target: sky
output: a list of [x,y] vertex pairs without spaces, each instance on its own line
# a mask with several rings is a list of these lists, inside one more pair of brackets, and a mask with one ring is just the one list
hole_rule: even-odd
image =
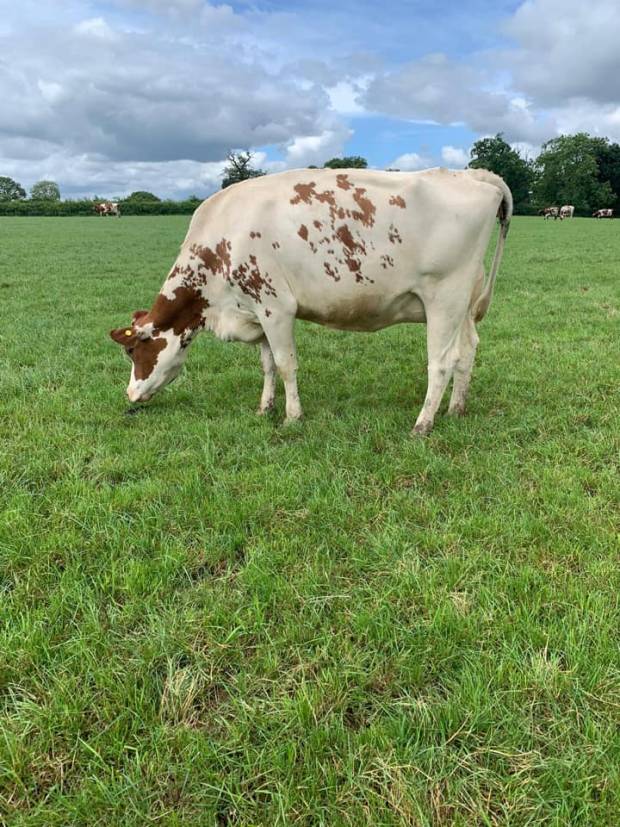
[[56,180],[64,197],[120,197],[144,189],[169,198],[204,197],[219,188],[227,151],[250,148],[256,165],[271,172],[317,164],[342,154],[365,156],[371,167],[413,170],[439,165],[465,167],[474,140],[500,132],[523,153],[534,157],[547,139],[581,130],[620,141],[620,3],[616,0],[458,0],[231,0],[227,3],[179,0],[0,0],[0,175],[9,175],[28,189],[39,179]]

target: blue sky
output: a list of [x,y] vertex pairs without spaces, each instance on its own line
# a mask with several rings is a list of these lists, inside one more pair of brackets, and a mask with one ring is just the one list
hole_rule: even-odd
[[469,0],[354,2],[350,0],[230,0],[226,3],[184,0],[23,0],[5,7],[0,23],[0,175],[11,175],[28,188],[41,177],[57,180],[65,197],[96,194],[111,197],[144,188],[175,199],[193,193],[203,197],[219,187],[227,150],[251,147],[258,163],[269,171],[318,164],[337,154],[363,154],[372,166],[414,170],[438,164],[465,166],[474,140],[500,131],[520,150],[534,156],[543,142],[559,134],[582,130],[620,140],[620,11],[616,0],[585,4],[580,0]]

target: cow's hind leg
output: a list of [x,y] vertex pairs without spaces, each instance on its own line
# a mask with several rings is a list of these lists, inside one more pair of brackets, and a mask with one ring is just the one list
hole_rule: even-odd
[[452,376],[458,359],[461,328],[469,310],[468,306],[470,291],[463,291],[463,285],[455,284],[451,278],[450,283],[446,283],[443,290],[438,290],[430,301],[424,303],[427,321],[428,384],[425,400],[412,432],[418,435],[427,435],[432,429],[435,416],[446,388]]
[[276,391],[276,366],[270,346],[267,340],[263,339],[260,343],[260,355],[264,376],[264,381],[260,404],[258,412],[260,415],[270,412],[273,408]]
[[284,384],[286,400],[286,420],[290,422],[301,419],[302,415],[302,410],[297,387],[297,361],[294,334],[295,316],[285,315],[275,319],[271,317],[268,324],[263,323],[265,334],[272,353],[275,364]]
[[473,319],[467,314],[461,326],[458,344],[458,351],[454,365],[453,388],[448,411],[449,415],[463,415],[465,411],[465,405],[478,343],[479,339]]

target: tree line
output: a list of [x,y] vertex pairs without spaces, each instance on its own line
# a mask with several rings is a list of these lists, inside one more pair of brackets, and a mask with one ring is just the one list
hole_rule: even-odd
[[[612,142],[607,138],[581,133],[554,138],[544,143],[537,158],[526,157],[506,142],[502,133],[475,141],[470,153],[469,167],[488,169],[502,176],[512,190],[516,213],[532,214],[544,206],[570,204],[575,206],[577,214],[589,215],[596,209],[610,207],[620,212],[620,144]],[[39,181],[32,187],[29,199],[19,183],[8,177],[0,177],[0,215],[92,215],[94,205],[104,199],[61,200],[58,185],[52,181]],[[192,213],[202,200],[195,195],[183,201],[163,200],[148,191],[138,191],[123,199],[113,199],[120,203],[122,214],[157,214]],[[252,152],[229,152],[222,178],[222,188],[252,178],[267,174],[265,170],[254,168]],[[367,168],[367,160],[359,155],[328,159],[323,168]]]
[[474,144],[471,151],[470,167],[488,169],[502,176],[512,191],[517,212],[530,212],[545,206],[569,204],[574,205],[578,213],[590,215],[595,209],[610,207],[616,209],[620,206],[620,145],[602,137],[595,137],[585,133],[557,137],[543,144],[539,155],[534,159],[524,157],[505,141],[502,134],[498,133],[493,137],[481,139]]

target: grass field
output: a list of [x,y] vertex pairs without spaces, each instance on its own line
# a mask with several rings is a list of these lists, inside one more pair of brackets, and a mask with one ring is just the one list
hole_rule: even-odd
[[282,392],[272,420],[255,416],[262,380],[257,350],[202,337],[193,345],[184,376],[135,416],[125,416],[129,364],[106,334],[152,301],[177,253],[188,217],[102,219],[1,219],[0,438],[0,822],[10,825],[227,825],[373,825],[610,825],[620,824],[619,489],[620,221],[514,219],[491,310],[481,327],[468,417],[456,421],[440,415],[428,440],[408,436],[425,394],[425,328],[402,326],[366,337],[299,324],[300,387],[305,423],[284,428]]

